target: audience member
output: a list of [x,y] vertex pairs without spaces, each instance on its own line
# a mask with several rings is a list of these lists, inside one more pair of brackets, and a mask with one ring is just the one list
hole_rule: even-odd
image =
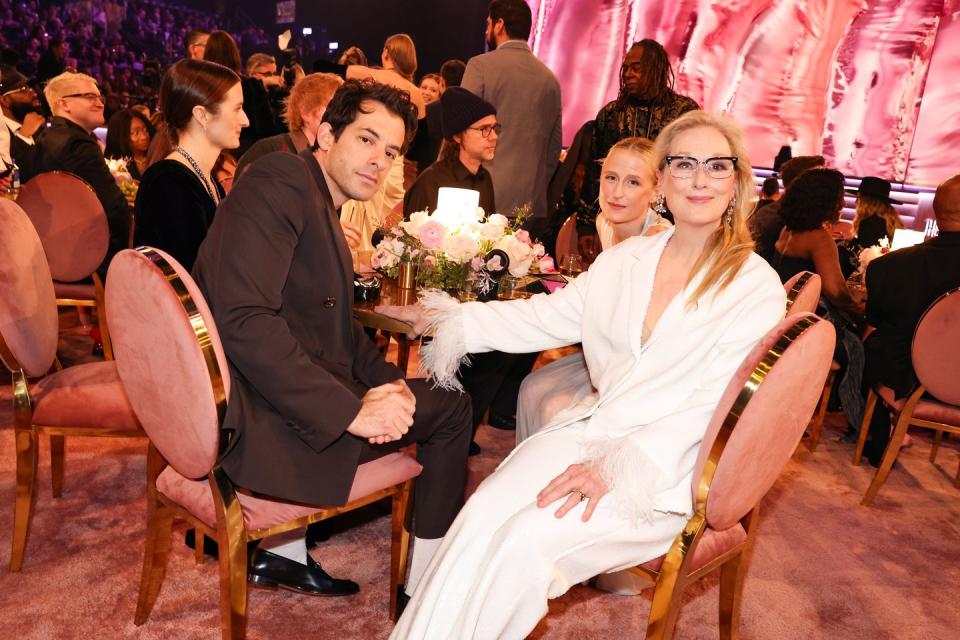
[[[419,306],[384,308],[380,310],[413,323],[415,334],[430,326],[435,344],[452,345],[449,349],[423,349],[425,366],[442,380],[466,352],[551,348],[580,341],[596,392],[519,446],[477,489],[459,514],[420,587],[392,633],[393,640],[432,638],[526,638],[547,611],[547,601],[594,575],[654,559],[669,549],[694,508],[690,486],[698,451],[714,411],[729,382],[757,341],[784,316],[785,292],[770,266],[752,252],[745,222],[755,188],[749,159],[740,133],[731,121],[695,110],[678,119],[661,132],[655,151],[664,203],[677,223],[673,230],[650,237],[635,237],[602,254],[589,270],[555,293],[511,302],[459,304],[441,295],[422,298]],[[709,202],[693,202],[694,195],[710,195]],[[635,366],[642,347],[644,366]]]
[[281,151],[298,154],[313,146],[326,107],[335,92],[343,82],[338,76],[327,73],[314,73],[306,76],[294,86],[286,100],[282,116],[288,132],[259,140],[240,158],[236,174],[238,179],[255,160],[274,151]]
[[[866,359],[864,381],[869,386],[883,385],[892,389],[897,399],[904,399],[916,388],[917,382],[911,359],[911,344],[916,327],[927,308],[941,295],[960,287],[960,174],[947,180],[938,187],[932,204],[939,231],[938,236],[923,243],[883,255],[870,262],[866,271],[867,302],[866,307],[867,323],[876,328],[865,341]],[[864,451],[871,464],[878,466],[890,437],[891,413],[882,401],[878,401],[871,420],[868,438]]]
[[156,154],[166,152],[163,158],[151,164],[142,177],[135,204],[135,244],[152,246],[168,252],[188,270],[192,268],[199,249],[212,223],[217,206],[225,196],[225,192],[213,172],[215,163],[223,150],[237,148],[241,130],[248,122],[242,107],[242,91],[239,77],[228,68],[205,61],[184,59],[170,67],[163,77],[160,92],[160,108],[163,118]]
[[[418,170],[422,171],[435,162],[438,157],[441,144],[443,140],[442,127],[442,107],[438,100],[425,106],[425,116],[419,123],[416,136],[406,157],[417,164]],[[449,88],[460,86],[466,65],[462,60],[452,59],[444,62],[440,69],[441,85],[441,94]]]
[[524,0],[492,0],[489,5],[486,30],[489,52],[472,58],[467,64],[461,86],[495,106],[503,130],[498,144],[497,159],[487,167],[492,175],[500,212],[512,219],[516,207],[530,206],[530,216],[526,225],[532,237],[547,239],[547,183],[559,163],[562,130],[560,85],[553,73],[533,55],[527,43],[531,29],[532,19],[530,8]]
[[460,87],[453,87],[444,92],[440,100],[443,111],[443,133],[444,141],[438,161],[421,173],[404,197],[404,215],[407,219],[412,212],[436,209],[439,187],[452,187],[476,190],[480,193],[479,204],[489,215],[495,212],[495,199],[493,183],[489,173],[482,165],[493,160],[496,152],[499,126],[497,122],[496,109],[489,103]]
[[[748,226],[755,244],[755,251],[769,262],[773,259],[774,245],[777,241],[783,228],[783,220],[780,210],[780,202],[778,201],[766,205],[755,210],[748,220]],[[785,161],[782,166],[781,177],[785,192],[789,189],[794,180],[809,169],[824,166],[825,162],[823,156],[799,156]]]
[[890,198],[891,185],[889,181],[873,176],[863,177],[857,191],[856,212],[853,222],[853,232],[856,236],[858,245],[864,248],[877,245],[882,238],[892,241],[895,230],[903,228],[903,224],[892,204],[903,204],[899,201]]
[[578,229],[584,236],[592,233],[598,211],[597,199],[599,186],[599,172],[602,161],[616,141],[628,137],[641,137],[654,140],[662,129],[685,112],[700,108],[693,99],[673,92],[674,74],[667,52],[660,43],[651,39],[645,39],[633,44],[624,58],[620,71],[620,90],[617,98],[603,107],[596,115],[591,149],[592,159],[586,164],[587,172],[581,197],[581,207],[577,214]]
[[[216,319],[233,382],[224,425],[227,444],[220,463],[237,484],[257,493],[308,504],[344,505],[358,465],[415,442],[424,468],[416,483],[413,550],[406,590],[410,594],[463,502],[469,434],[469,406],[463,395],[434,389],[424,380],[404,380],[402,371],[386,363],[352,315],[353,267],[335,210],[349,198],[365,200],[376,193],[395,157],[400,156],[413,135],[417,111],[405,93],[377,82],[350,80],[338,90],[325,111],[314,150],[297,155],[275,152],[252,165],[220,208],[195,264],[194,275]],[[306,552],[302,531],[266,540],[252,557],[248,575],[256,585],[290,588],[311,595],[348,595],[358,591],[356,582],[331,578]]]
[[196,60],[203,60],[204,58],[206,44],[210,36],[210,32],[202,29],[192,29],[187,35],[185,39],[186,43],[187,57]]
[[132,178],[139,181],[147,167],[147,153],[154,134],[153,124],[139,112],[131,108],[119,111],[110,118],[107,124],[107,132],[105,144],[104,157],[112,159],[128,159],[127,168]]
[[425,105],[435,102],[439,99],[442,91],[442,77],[437,74],[431,73],[423,75],[419,88],[424,101]]
[[351,46],[342,54],[337,63],[345,66],[356,65],[368,66],[368,61],[366,55],[359,47]]
[[760,196],[757,202],[755,210],[779,200],[781,196],[780,186],[778,178],[773,176],[764,179],[760,191]]
[[105,211],[109,226],[110,237],[107,255],[97,271],[103,279],[113,254],[129,246],[130,212],[127,201],[107,167],[101,147],[92,130],[104,124],[103,99],[95,80],[86,74],[66,72],[49,80],[44,90],[45,97],[53,113],[51,125],[38,132],[35,137],[37,145],[36,172],[63,171],[74,174],[84,180],[93,188]]
[[37,151],[33,137],[46,121],[41,114],[41,107],[37,94],[29,84],[26,77],[14,70],[4,70],[0,76],[0,106],[3,116],[3,126],[0,126],[0,174],[10,171],[15,161],[19,169],[21,183],[30,179],[35,173],[36,155]]
[[43,83],[52,78],[61,74],[67,70],[66,60],[67,50],[67,46],[60,37],[54,37],[49,40],[48,47],[46,51],[41,57],[37,65],[36,78],[38,82]]

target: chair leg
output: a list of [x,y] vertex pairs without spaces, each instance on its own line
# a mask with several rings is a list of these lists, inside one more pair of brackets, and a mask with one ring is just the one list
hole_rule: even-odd
[[746,556],[747,551],[745,549],[721,566],[719,605],[719,628],[721,640],[736,640],[739,636],[741,597],[744,579],[748,563]]
[[16,457],[16,489],[14,523],[13,528],[11,558],[9,572],[19,572],[22,566],[30,522],[34,496],[34,490],[38,463],[37,434],[33,429],[17,429],[15,435]]
[[831,370],[828,375],[822,392],[820,401],[813,421],[810,426],[810,437],[808,446],[811,452],[815,451],[822,433],[823,425],[835,377],[835,372]]
[[880,465],[861,503],[864,506],[869,506],[886,480],[902,446],[903,440],[909,425],[911,411],[901,411],[894,431],[887,445]]
[[64,471],[65,443],[65,437],[61,435],[50,435],[51,480],[52,494],[53,498],[60,498],[62,494]]
[[866,439],[873,413],[875,409],[878,397],[872,387],[868,392],[868,394],[865,405],[864,413],[859,432],[853,462],[853,466],[859,466],[861,461]]
[[144,624],[150,615],[162,586],[171,545],[173,518],[173,513],[170,508],[158,502],[155,496],[148,493],[148,523],[140,587],[134,621],[137,626]]
[[654,591],[646,635],[646,640],[672,640],[685,585],[682,580],[678,580],[668,588],[661,588],[660,579]]
[[943,436],[943,431],[939,429],[935,431],[935,435],[929,458],[931,463],[935,463],[939,448],[941,444]]
[[200,530],[195,528],[194,530],[194,559],[196,565],[202,565],[204,561],[204,549],[205,535]]
[[[219,567],[222,640],[241,640],[245,639],[247,599],[247,572],[248,568],[247,545],[245,540],[230,534],[222,528],[218,530],[219,553],[218,558]],[[197,544],[202,546],[202,534]]]
[[98,321],[98,326],[101,336],[101,343],[103,347],[104,359],[110,361],[114,359],[112,349],[112,345],[106,315],[104,286],[97,273],[91,274],[95,284],[96,300],[96,310]]
[[407,480],[398,492],[394,493],[392,501],[392,531],[389,616],[392,621],[396,622],[398,618],[397,604],[398,590],[402,587],[406,573],[410,542],[410,531],[408,525],[412,500],[413,480]]

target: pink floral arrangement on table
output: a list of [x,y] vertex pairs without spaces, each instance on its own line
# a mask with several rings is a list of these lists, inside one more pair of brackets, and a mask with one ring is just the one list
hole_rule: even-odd
[[887,238],[885,237],[879,240],[878,244],[864,249],[859,254],[859,273],[861,277],[865,276],[866,270],[869,263],[874,259],[889,252],[890,250],[890,244]]
[[477,204],[479,195],[476,191],[440,188],[437,210],[414,212],[409,219],[386,231],[384,239],[378,244],[371,260],[371,266],[389,277],[397,277],[401,263],[411,263],[417,266],[417,282],[423,287],[445,289],[462,289],[467,282],[473,283],[481,294],[489,292],[496,278],[506,273],[520,278],[530,273],[555,272],[553,260],[546,254],[542,244],[534,240],[521,226],[528,213],[528,208],[519,208],[512,223],[503,215],[496,213],[488,215]]

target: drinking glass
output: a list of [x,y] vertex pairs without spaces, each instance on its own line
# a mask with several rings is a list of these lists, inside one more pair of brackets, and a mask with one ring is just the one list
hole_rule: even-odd
[[561,274],[566,276],[575,277],[583,271],[583,260],[580,254],[572,253],[566,256],[560,268]]

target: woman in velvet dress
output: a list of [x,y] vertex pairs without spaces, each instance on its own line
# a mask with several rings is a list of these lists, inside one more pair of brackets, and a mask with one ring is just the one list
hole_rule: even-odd
[[225,194],[221,185],[211,173],[222,150],[238,148],[241,129],[249,124],[244,109],[240,79],[232,70],[216,63],[185,59],[174,64],[163,76],[160,91],[160,110],[163,115],[157,141],[151,150],[151,158],[160,158],[149,166],[142,177],[135,204],[135,245],[148,245],[168,252],[188,270],[192,269],[197,253],[211,223],[217,206]]

